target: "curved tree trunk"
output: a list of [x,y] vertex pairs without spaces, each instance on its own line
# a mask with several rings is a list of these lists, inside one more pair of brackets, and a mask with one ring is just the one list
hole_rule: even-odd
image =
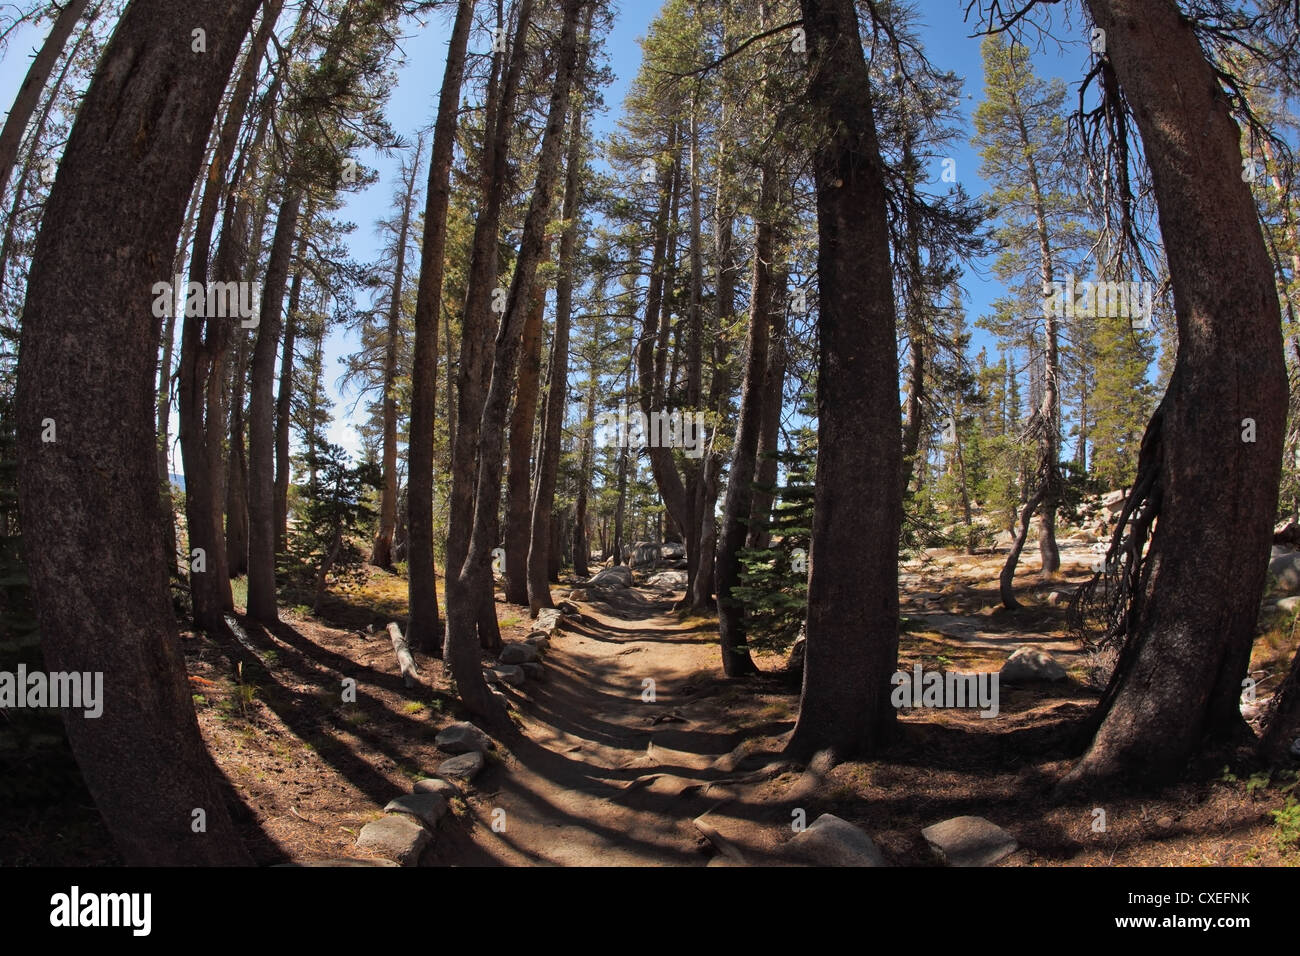
[[1132,506],[1148,478],[1154,478],[1146,503],[1159,517],[1138,578],[1120,662],[1099,708],[1097,733],[1087,753],[1067,778],[1067,784],[1117,775],[1148,780],[1172,779],[1205,744],[1236,738],[1246,730],[1238,708],[1267,570],[1280,477],[1287,394],[1277,291],[1249,186],[1242,180],[1240,135],[1213,70],[1188,23],[1171,0],[1087,0],[1096,25],[1106,31],[1110,61],[1134,115],[1151,172],[1173,289],[1179,348],[1168,391],[1149,429]]
[[[128,865],[243,864],[250,860],[232,825],[194,714],[167,584],[168,560],[159,534],[154,393],[161,323],[141,318],[174,253],[181,223],[221,97],[259,1],[133,0],[122,16],[80,107],[46,210],[30,271],[17,383],[19,501],[24,534],[41,545],[27,553],[48,669],[103,674],[102,716],[94,720],[66,710],[64,722],[84,779]],[[200,21],[207,29],[207,53],[197,58],[190,51],[190,30]],[[204,831],[192,828],[196,808],[207,816]]]

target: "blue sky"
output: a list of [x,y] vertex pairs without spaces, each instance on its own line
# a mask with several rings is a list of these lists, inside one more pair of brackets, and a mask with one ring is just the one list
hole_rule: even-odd
[[[406,38],[401,45],[406,60],[399,68],[388,111],[393,127],[411,141],[418,130],[431,124],[436,108],[450,23],[448,14],[429,14],[422,30],[415,21],[408,21]],[[961,20],[966,0],[919,0],[918,11],[924,26],[922,34],[931,61],[962,76],[966,87],[962,107],[969,133],[970,115],[981,98],[980,38],[971,36],[972,27]],[[608,110],[594,120],[596,135],[603,135],[615,127],[624,95],[641,62],[640,41],[660,6],[655,0],[622,0],[614,27],[604,39],[614,81],[603,93]],[[379,171],[379,181],[360,193],[351,195],[338,216],[357,225],[349,240],[351,256],[360,262],[376,258],[381,242],[374,223],[385,214],[398,176],[399,156],[386,157],[372,153],[361,160]],[[1087,57],[1087,33],[1077,15],[1072,22],[1061,20],[1058,12],[1054,32],[1072,44],[1063,47],[1054,42],[1036,51],[1035,62],[1040,75],[1061,76],[1074,87]],[[349,423],[343,418],[356,396],[338,394],[339,357],[356,349],[351,337],[335,330],[327,342],[327,375],[336,403],[331,440],[355,452],[360,445]],[[17,31],[0,65],[0,102],[10,103],[26,70],[31,52],[42,40],[46,27]],[[1002,288],[981,269],[968,270],[963,282],[968,293],[967,314],[971,320],[983,313]],[[978,159],[964,138],[954,151],[958,178],[974,196],[985,188],[977,173]],[[486,50],[491,40],[484,31],[471,37],[471,50]]]

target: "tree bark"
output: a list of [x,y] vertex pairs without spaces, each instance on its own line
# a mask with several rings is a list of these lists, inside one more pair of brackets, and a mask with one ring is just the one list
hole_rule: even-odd
[[56,19],[46,39],[32,62],[9,111],[4,126],[0,130],[0,196],[2,196],[9,182],[24,134],[40,100],[41,95],[68,40],[87,7],[89,0],[68,0]]
[[902,515],[900,421],[894,303],[882,161],[874,123],[873,98],[852,0],[801,0],[809,52],[809,91],[821,144],[814,159],[819,239],[818,452],[809,580],[806,659],[799,717],[787,751],[802,758],[827,748],[838,758],[873,751],[889,737],[896,721],[888,682],[897,665],[898,627],[897,554]]
[[372,548],[370,564],[391,570],[393,562],[393,544],[397,523],[398,478],[397,472],[398,414],[397,400],[398,354],[401,337],[401,304],[405,275],[405,259],[418,172],[418,150],[407,181],[399,229],[393,285],[390,290],[387,336],[385,355],[382,416],[383,437],[381,505],[378,530]]
[[[168,557],[159,535],[154,389],[161,323],[140,318],[150,306],[151,289],[171,263],[185,210],[225,85],[258,1],[133,0],[123,14],[80,107],[46,210],[30,270],[17,383],[19,501],[24,534],[41,545],[27,554],[48,669],[103,674],[103,716],[96,720],[65,710],[67,732],[84,779],[128,865],[244,864],[250,861],[228,816],[218,779],[195,720],[167,584]],[[200,21],[207,30],[207,54],[198,58],[190,51],[190,30]],[[203,833],[192,828],[196,808],[207,815]],[[55,442],[44,441],[50,422],[58,428]]]
[[303,194],[301,187],[290,184],[280,209],[270,251],[262,296],[260,316],[252,363],[248,417],[248,499],[249,521],[248,574],[248,617],[262,624],[278,623],[276,587],[274,489],[274,403],[272,399],[276,355],[282,328],[282,308]]
[[294,256],[295,270],[290,287],[285,317],[278,390],[276,397],[275,424],[275,493],[274,502],[275,550],[277,555],[285,553],[287,547],[288,495],[292,469],[290,454],[290,437],[294,383],[294,365],[297,324],[305,266],[308,234],[314,214],[310,201]]
[[538,284],[523,329],[515,399],[509,424],[506,512],[504,533],[505,567],[505,599],[512,604],[525,605],[529,604],[528,564],[531,500],[531,469],[541,373],[541,354],[545,306],[545,288]]
[[[1097,712],[1098,730],[1087,753],[1066,779],[1067,784],[1115,776],[1152,781],[1171,779],[1204,745],[1237,738],[1246,730],[1238,707],[1266,577],[1279,484],[1288,390],[1276,287],[1249,186],[1241,178],[1240,134],[1214,72],[1189,25],[1172,0],[1088,0],[1094,22],[1108,35],[1108,55],[1138,125],[1151,174],[1172,282],[1179,348],[1168,391],[1150,425],[1131,506],[1149,485],[1142,521],[1160,515],[1137,580],[1122,656]],[[1245,418],[1255,426],[1247,441]]]
[[753,506],[753,484],[760,436],[764,385],[769,359],[770,318],[774,310],[772,270],[773,266],[773,205],[776,193],[776,174],[771,161],[764,163],[761,175],[759,209],[757,218],[751,307],[738,422],[725,498],[722,531],[717,551],[719,635],[725,676],[737,677],[756,672],[747,644],[744,622],[744,609],[732,596],[732,589],[739,584],[741,568],[739,552],[744,545]]
[[[579,208],[579,188],[582,169],[583,125],[583,98],[580,93],[573,101],[564,195],[561,214],[565,224],[560,243],[559,268],[556,289],[556,316],[549,385],[544,410],[543,432],[537,470],[537,482],[531,506],[531,519],[527,559],[527,597],[531,613],[536,615],[540,609],[554,607],[549,588],[551,576],[551,524],[568,392],[568,358],[573,299]],[[584,39],[577,72],[580,78],[586,73],[587,52],[594,9],[593,5],[587,7],[584,29]]]
[[410,611],[406,637],[415,645],[430,654],[440,654],[442,642],[434,560],[433,519],[434,432],[437,392],[438,340],[446,251],[447,220],[450,192],[450,174],[468,37],[473,18],[474,0],[459,0],[449,44],[434,133],[426,193],[424,227],[416,302],[410,433],[408,444],[408,493],[410,552],[408,560],[408,592]]

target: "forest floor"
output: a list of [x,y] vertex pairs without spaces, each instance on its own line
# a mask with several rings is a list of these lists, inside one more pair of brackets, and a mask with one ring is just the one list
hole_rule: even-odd
[[[1071,738],[1100,695],[1088,674],[1095,661],[1067,631],[1060,595],[1087,578],[1092,555],[1085,544],[1062,543],[1062,574],[1042,583],[1032,548],[1023,557],[1016,592],[1025,606],[1014,613],[999,609],[996,578],[1006,554],[931,551],[902,568],[900,669],[996,671],[1017,646],[1046,649],[1068,669],[1069,679],[1052,684],[1002,685],[999,714],[987,720],[976,710],[904,709],[897,741],[880,757],[829,767],[789,763],[780,752],[797,713],[799,688],[780,655],[757,655],[762,675],[737,681],[721,677],[715,619],[673,611],[680,594],[639,586],[578,603],[554,638],[545,660],[547,680],[507,690],[520,735],[502,743],[441,827],[422,865],[682,865],[780,862],[796,818],[810,823],[827,811],[862,827],[893,865],[937,865],[920,830],[949,817],[980,814],[1009,831],[1021,847],[1000,865],[1297,865],[1300,849],[1281,843],[1271,812],[1285,805],[1280,784],[1211,769],[1165,790],[1059,802],[1051,791],[1075,754]],[[214,760],[229,782],[237,823],[260,864],[366,857],[354,844],[361,827],[445,759],[433,744],[438,730],[461,716],[440,662],[417,656],[422,684],[404,687],[383,624],[405,616],[405,579],[371,570],[363,582],[332,594],[318,618],[297,607],[271,630],[240,623],[237,644],[187,632],[183,640],[200,726]],[[1264,695],[1295,652],[1293,619],[1274,611],[1263,614],[1254,661]],[[526,611],[497,600],[503,638],[520,640],[531,631]],[[31,857],[50,864],[79,862],[65,839],[66,860],[37,852],[43,824],[29,819],[21,836]],[[342,680],[357,680],[357,703],[342,703]],[[1097,807],[1105,811],[1105,831],[1094,831]]]

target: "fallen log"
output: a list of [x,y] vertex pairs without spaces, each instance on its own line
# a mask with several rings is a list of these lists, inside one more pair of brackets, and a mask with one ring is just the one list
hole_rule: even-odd
[[394,622],[390,622],[387,627],[398,662],[405,686],[409,688],[416,685],[419,675],[412,654],[406,639],[402,634],[399,625]]

